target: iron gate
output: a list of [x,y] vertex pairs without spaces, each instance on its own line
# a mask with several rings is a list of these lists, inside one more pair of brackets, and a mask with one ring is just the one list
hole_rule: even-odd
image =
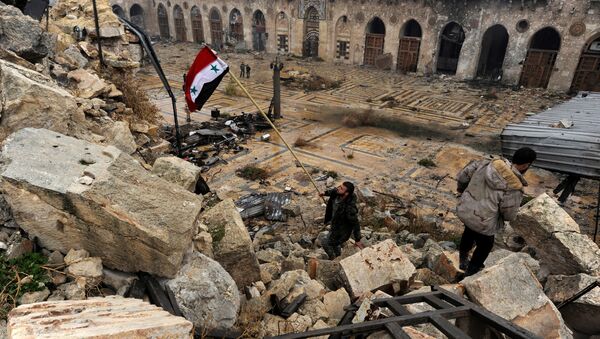
[[186,41],[186,32],[183,12],[180,7],[176,7],[174,11],[174,21],[176,37],[176,41]]
[[417,68],[419,51],[421,39],[412,37],[404,37],[400,39],[398,52],[397,65],[397,70],[404,73],[409,72],[416,72]]
[[600,92],[600,54],[582,54],[572,82],[571,90],[576,91],[589,91]]
[[213,48],[220,49],[223,43],[223,38],[222,23],[220,17],[218,19],[216,18],[212,18],[212,16],[210,20],[211,38],[211,43],[213,47]]
[[552,50],[529,49],[525,60],[523,66],[519,83],[522,86],[530,88],[546,88],[553,70],[558,51]]
[[168,39],[170,34],[169,33],[169,29],[168,16],[166,10],[162,4],[160,4],[158,8],[158,17],[159,31],[161,39]]
[[194,42],[199,43],[203,42],[204,41],[204,37],[202,24],[202,20],[200,12],[198,8],[194,7],[191,12],[192,33],[193,35]]
[[375,60],[378,56],[383,54],[384,41],[385,35],[381,34],[367,33],[366,36],[365,41],[364,64],[367,65],[375,65]]

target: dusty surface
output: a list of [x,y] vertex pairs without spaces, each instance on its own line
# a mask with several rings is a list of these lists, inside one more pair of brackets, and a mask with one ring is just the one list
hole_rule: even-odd
[[[456,173],[472,159],[499,153],[499,135],[506,124],[523,120],[529,112],[538,112],[567,98],[548,91],[527,89],[516,90],[504,87],[492,88],[438,78],[403,75],[363,68],[319,62],[308,62],[290,58],[284,61],[285,71],[294,70],[306,71],[334,80],[342,80],[339,88],[308,92],[282,86],[282,119],[277,123],[285,139],[292,145],[299,136],[308,141],[308,145],[294,148],[306,167],[337,172],[341,176],[335,181],[350,180],[361,186],[400,197],[405,204],[409,203],[417,214],[435,216],[445,229],[461,232],[462,226],[454,214]],[[222,155],[227,164],[213,167],[204,175],[212,189],[234,198],[252,191],[280,191],[288,186],[305,195],[301,198],[304,220],[311,222],[323,213],[316,193],[281,141],[274,136],[269,142],[261,142],[258,135],[245,145],[249,150],[239,153]],[[185,121],[182,78],[199,47],[196,43],[155,44],[160,59],[178,100],[180,122]],[[251,78],[242,81],[264,109],[268,108],[272,92],[271,72],[268,66],[274,56],[245,54],[222,54],[223,58],[237,77],[241,61],[252,66]],[[596,182],[583,180],[565,206],[586,233],[593,233]],[[191,114],[192,119],[201,121],[210,119],[210,109],[218,108],[225,113],[236,114],[257,111],[246,97],[225,95],[225,89],[231,80],[226,77],[202,110]],[[152,67],[147,64],[137,76],[144,80],[146,89],[168,121],[172,121],[171,103]],[[534,168],[525,175],[530,184],[525,193],[533,196],[553,190],[561,180],[555,174]],[[267,186],[236,177],[235,170],[251,163],[270,171]],[[373,109],[371,123],[382,128],[358,126],[351,129],[343,122]],[[437,167],[426,168],[417,163],[422,159],[431,159]],[[395,99],[394,107],[387,108],[387,96]],[[325,181],[319,181],[320,189],[325,189]]]

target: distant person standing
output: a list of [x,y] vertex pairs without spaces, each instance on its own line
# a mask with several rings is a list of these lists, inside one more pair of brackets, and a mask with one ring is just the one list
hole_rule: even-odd
[[240,65],[240,78],[244,78],[246,75],[246,65],[242,62]]
[[[457,191],[461,194],[456,213],[459,218],[466,226],[460,242],[459,252],[460,268],[465,271],[465,276],[473,275],[482,269],[485,261],[493,247],[495,234],[502,230],[505,221],[512,221],[516,218],[523,196],[523,187],[528,185],[523,176],[538,156],[534,150],[526,147],[519,149],[514,153],[512,163],[505,159],[473,161],[461,170],[457,176]],[[469,253],[475,245],[475,250],[469,262]]]
[[246,78],[250,78],[250,75],[251,69],[250,65],[246,64],[245,67]]

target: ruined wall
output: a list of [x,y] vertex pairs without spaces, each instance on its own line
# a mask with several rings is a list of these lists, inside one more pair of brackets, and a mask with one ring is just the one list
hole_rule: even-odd
[[[383,53],[391,53],[393,57],[392,70],[396,70],[399,44],[405,24],[412,18],[419,23],[422,33],[418,55],[417,72],[430,73],[438,71],[438,57],[441,41],[441,34],[448,23],[455,22],[462,27],[465,36],[455,74],[456,79],[471,79],[476,78],[483,37],[487,29],[495,25],[502,25],[508,33],[508,44],[502,69],[503,74],[502,81],[507,84],[518,84],[526,55],[532,36],[542,28],[551,27],[557,30],[561,38],[561,46],[548,85],[549,89],[568,90],[583,47],[589,40],[600,33],[600,2],[593,0],[554,0],[524,1],[500,0],[474,1],[389,0],[385,1],[347,0],[254,0],[207,1],[159,0],[112,0],[113,4],[121,6],[127,14],[134,2],[140,4],[144,10],[146,30],[152,35],[158,35],[157,7],[162,3],[168,11],[170,36],[175,37],[173,10],[177,4],[183,9],[187,41],[193,41],[190,16],[190,10],[195,5],[200,8],[205,40],[210,43],[211,30],[208,13],[213,7],[219,12],[225,35],[229,29],[229,17],[232,9],[238,9],[243,16],[243,38],[248,49],[253,47],[252,35],[253,15],[258,9],[264,14],[267,34],[266,51],[273,53],[277,51],[279,35],[284,34],[287,26],[288,52],[302,56],[306,22],[304,17],[311,6],[319,13],[318,33],[319,37],[318,56],[326,60],[359,65],[364,63],[367,27],[370,21],[376,17],[382,20],[385,26]],[[339,36],[349,41],[348,57],[336,58]],[[338,22],[344,15],[347,19],[341,30],[336,29]],[[518,23],[524,20],[528,23],[526,28],[519,28]],[[286,14],[283,20],[280,13]]]

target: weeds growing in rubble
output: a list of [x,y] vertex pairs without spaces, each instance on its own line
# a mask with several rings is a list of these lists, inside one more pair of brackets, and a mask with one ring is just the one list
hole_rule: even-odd
[[245,179],[254,181],[259,180],[263,180],[267,179],[269,175],[267,171],[266,170],[256,166],[250,165],[248,165],[236,171],[237,175]]
[[5,256],[0,256],[0,286],[2,289],[0,292],[0,320],[6,319],[8,312],[13,308],[17,306],[18,299],[25,293],[39,291],[45,289],[45,284],[49,281],[49,277],[46,271],[42,266],[47,263],[47,258],[39,253],[28,253],[16,259],[8,260]]
[[131,123],[132,122],[145,121],[153,124],[158,122],[161,116],[157,107],[151,102],[139,81],[129,73],[113,71],[107,71],[106,76],[123,94],[123,102],[125,105],[133,110],[133,116],[122,117],[122,120],[126,120]]
[[230,80],[226,86],[224,91],[225,95],[230,96],[242,96],[240,92],[237,84],[235,83],[233,79],[230,79]]
[[302,137],[298,137],[294,143],[294,146],[297,147],[303,147],[311,145],[310,141],[307,140]]
[[436,163],[431,159],[429,158],[424,158],[418,161],[418,165],[428,168],[437,167]]

